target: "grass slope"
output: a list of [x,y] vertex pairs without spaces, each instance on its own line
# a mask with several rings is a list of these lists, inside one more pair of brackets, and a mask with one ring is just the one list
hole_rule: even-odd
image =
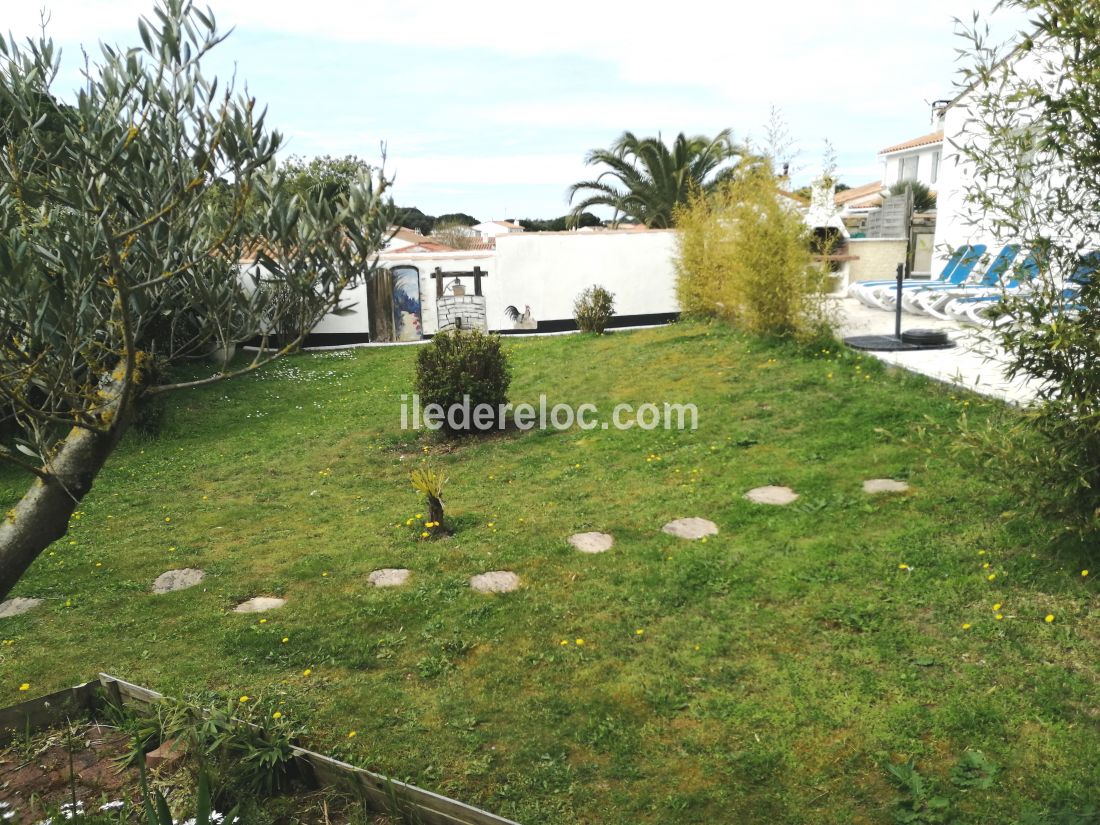
[[[129,438],[71,524],[70,534],[37,562],[15,594],[49,599],[38,611],[0,623],[0,703],[81,681],[102,669],[177,696],[245,696],[306,725],[316,746],[528,823],[751,822],[882,822],[900,810],[939,822],[919,789],[899,790],[885,767],[912,759],[932,790],[949,800],[951,822],[1018,821],[1021,812],[1100,803],[1093,770],[1100,761],[1097,626],[1092,581],[1080,575],[1081,559],[1053,556],[1039,540],[1050,526],[1020,524],[997,487],[969,475],[939,451],[928,452],[896,438],[925,419],[952,423],[964,405],[978,419],[991,407],[854,356],[771,348],[718,327],[683,324],[648,331],[509,342],[515,368],[512,399],[597,403],[605,416],[616,402],[694,402],[701,412],[696,432],[610,431],[512,434],[450,445],[399,429],[399,395],[412,390],[413,347],[297,356],[260,375],[172,398],[160,438]],[[423,543],[405,520],[424,512],[407,480],[410,467],[427,458],[452,478],[445,498],[458,532],[449,540]],[[691,514],[713,519],[722,532],[707,542],[687,543],[660,533],[663,522]],[[514,569],[525,585],[515,594],[482,597],[465,586],[470,574]],[[209,572],[199,589],[153,596],[149,584],[164,570],[190,565]],[[751,505],[744,491],[769,483],[789,485],[803,496],[790,508]],[[564,538],[590,528],[615,534],[615,549],[597,557],[574,552]],[[289,606],[261,617],[229,613],[234,603],[255,595],[284,595]],[[365,586],[368,572],[381,567],[413,568],[408,587],[379,590]],[[909,495],[867,498],[860,483],[875,476],[910,479]],[[957,765],[974,749],[1001,768],[995,774]],[[0,495],[14,502],[24,480],[5,475]]]

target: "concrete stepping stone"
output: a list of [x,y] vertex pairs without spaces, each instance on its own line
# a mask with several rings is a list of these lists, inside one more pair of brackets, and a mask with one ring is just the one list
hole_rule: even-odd
[[42,599],[34,598],[24,598],[16,597],[0,603],[0,618],[8,618],[24,614],[37,607],[44,601]]
[[910,485],[906,482],[892,479],[871,479],[863,481],[863,491],[868,494],[895,493],[901,493],[906,492],[910,489]]
[[262,597],[255,597],[239,604],[234,608],[234,612],[241,613],[255,613],[264,612],[282,607],[286,604],[286,600],[278,597]]
[[508,571],[491,571],[470,577],[470,587],[477,592],[486,593],[512,592],[518,589],[520,585],[520,579],[515,573]]
[[403,585],[407,582],[411,573],[410,569],[388,568],[376,570],[369,574],[368,579],[369,583],[375,587],[394,587]]
[[572,535],[568,540],[573,547],[582,553],[593,554],[604,553],[614,545],[614,538],[610,534],[599,532],[586,532]]
[[153,585],[153,593],[161,594],[190,588],[200,583],[205,575],[204,571],[191,568],[167,571],[158,576]]
[[782,506],[791,504],[801,496],[788,487],[769,485],[750,490],[744,497],[753,503]]
[[679,518],[666,524],[661,528],[664,533],[688,540],[695,540],[718,534],[718,528],[716,524],[709,520],[697,517]]

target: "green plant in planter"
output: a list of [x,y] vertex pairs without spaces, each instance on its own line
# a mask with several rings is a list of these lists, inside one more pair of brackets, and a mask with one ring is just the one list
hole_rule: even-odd
[[579,329],[585,332],[603,333],[614,313],[614,295],[600,285],[594,285],[584,290],[576,299],[574,305],[574,317]]
[[444,415],[439,427],[449,434],[485,432],[501,424],[501,409],[506,402],[512,372],[498,336],[474,330],[436,333],[428,346],[420,348],[417,359],[415,386],[427,421],[434,404]]

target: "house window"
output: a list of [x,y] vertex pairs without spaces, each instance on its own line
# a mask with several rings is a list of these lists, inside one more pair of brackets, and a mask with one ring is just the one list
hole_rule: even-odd
[[901,164],[901,168],[900,181],[908,182],[917,180],[919,165],[919,155],[915,155],[902,159]]
[[931,184],[936,184],[938,180],[938,174],[941,157],[940,151],[935,151],[932,156],[932,164],[930,180]]

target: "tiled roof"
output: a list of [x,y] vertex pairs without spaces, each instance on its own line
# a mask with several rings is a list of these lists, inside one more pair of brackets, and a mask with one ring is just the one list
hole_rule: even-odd
[[944,138],[944,130],[939,131],[898,144],[884,149],[879,152],[880,155],[911,149],[913,149],[942,142]]
[[[880,196],[885,189],[881,182],[877,181],[836,193],[834,202],[838,205],[850,205],[859,207],[863,207],[863,201],[874,196]],[[851,203],[858,200],[860,204]],[[877,202],[873,204],[877,206]]]

